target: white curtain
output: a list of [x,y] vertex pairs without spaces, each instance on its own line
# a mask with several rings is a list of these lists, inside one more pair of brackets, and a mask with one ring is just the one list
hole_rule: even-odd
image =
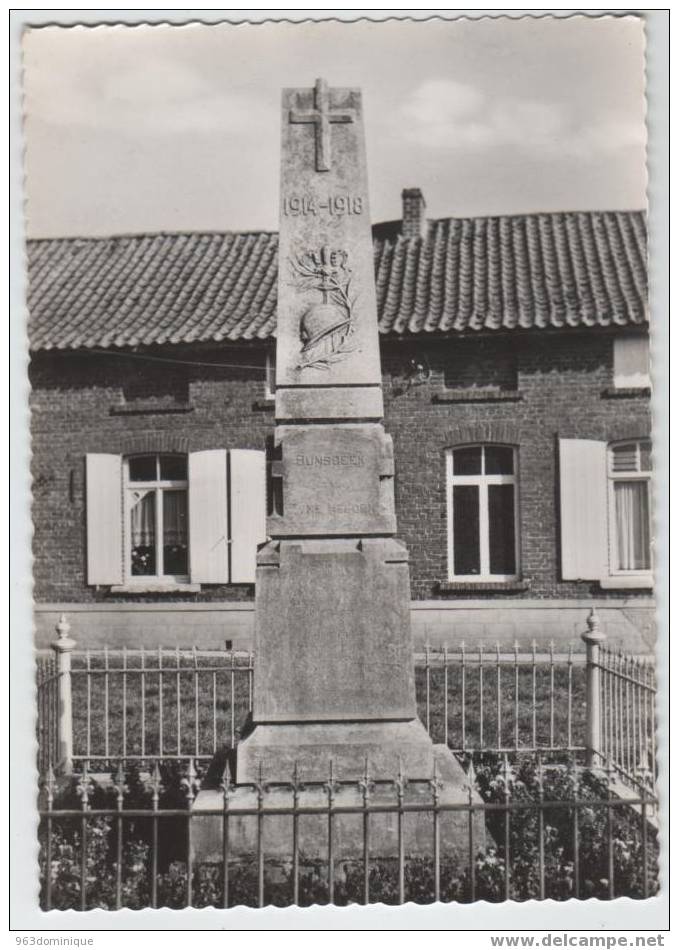
[[625,482],[619,481],[615,483],[615,496],[618,570],[650,570],[650,532],[648,502],[648,485],[646,481],[637,480]]
[[139,492],[133,492],[133,501],[131,511],[131,523],[132,547],[152,547],[155,542],[155,492],[149,491],[143,494]]

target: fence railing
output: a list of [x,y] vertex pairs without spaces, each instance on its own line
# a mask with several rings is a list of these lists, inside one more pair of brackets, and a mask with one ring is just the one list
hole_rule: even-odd
[[[38,764],[39,770],[44,773],[52,763],[57,764],[62,763],[59,745],[59,736],[65,734],[64,725],[60,720],[60,683],[64,678],[64,674],[60,670],[57,656],[38,657],[36,676],[37,680],[37,718]],[[63,762],[63,766],[70,771],[73,759]]]
[[[428,649],[414,657],[418,712],[432,738],[459,753],[540,751],[585,752],[588,765],[611,763],[629,784],[652,789],[655,783],[655,685],[652,664],[606,649],[593,609],[583,636],[587,651],[579,653],[519,647],[489,650],[483,646]],[[72,771],[74,763],[146,760],[153,758],[207,760],[223,746],[234,747],[252,706],[255,655],[214,650],[77,650],[66,619],[61,617],[53,655],[38,660],[38,728],[40,769],[56,765],[62,773]]]
[[469,650],[463,642],[454,648],[426,649],[424,654],[416,655],[416,682],[419,712],[427,730],[435,741],[444,743],[457,752],[584,751],[586,715],[586,658],[584,653],[575,654],[570,646],[566,653],[556,653],[553,644],[546,650],[538,650],[534,641],[526,651],[516,643],[508,650],[497,646],[490,651],[481,644]]
[[605,763],[614,769],[623,782],[637,789],[643,788],[656,789],[656,717],[655,708],[656,686],[655,667],[648,659],[630,656],[607,647],[596,615],[593,610],[588,620],[588,630],[583,636],[587,649],[587,760],[589,765]]
[[[71,786],[70,799],[64,800],[51,769],[44,779],[40,810],[42,909],[138,906],[233,906],[240,902],[262,907],[269,900],[279,904],[381,900],[401,904],[406,901],[539,899],[649,897],[657,887],[657,843],[646,814],[656,801],[642,786],[637,798],[622,800],[613,793],[610,770],[587,769],[578,765],[554,766],[554,780],[538,754],[536,772],[516,783],[506,755],[498,773],[486,781],[484,800],[470,763],[466,791],[456,803],[442,800],[436,771],[430,779],[410,781],[401,771],[390,780],[371,780],[367,762],[364,776],[356,782],[339,782],[330,763],[327,781],[301,784],[294,774],[289,783],[232,785],[227,767],[211,808],[194,808],[200,781],[192,759],[168,802],[164,797],[160,767],[153,763],[145,789],[130,791],[120,762],[106,796],[91,780],[86,765]],[[219,857],[207,874],[194,855],[196,821],[210,820]],[[414,862],[406,842],[409,822],[425,822],[430,834],[423,855]],[[316,818],[316,857],[311,864],[300,843],[301,821]],[[338,826],[353,817],[360,832],[349,855],[340,852]],[[243,855],[242,820],[251,820],[255,829],[253,854]],[[158,846],[170,837],[177,846],[171,871]],[[445,821],[456,821],[456,853],[445,842]],[[114,858],[97,873],[101,844]],[[492,830],[492,841],[478,839],[479,821]],[[275,862],[270,851],[272,839],[279,843]],[[281,859],[281,839],[288,849]],[[281,792],[288,796],[282,807]]]
[[[39,705],[40,769],[56,762],[62,772],[71,771],[75,762],[88,761],[167,759],[209,759],[223,746],[234,747],[252,705],[254,658],[251,653],[190,649],[90,650],[75,652],[75,641],[60,636],[55,643],[57,676],[45,676],[56,665],[53,656],[38,659],[38,683]],[[70,697],[68,708],[55,696],[66,687]],[[59,708],[60,715],[44,716],[43,706],[47,709]],[[51,758],[55,746],[64,749],[61,757]],[[41,741],[48,732],[52,742]]]
[[632,782],[649,782],[649,775],[654,780],[656,772],[655,739],[656,714],[655,709],[656,685],[654,668],[646,662],[603,648],[599,652],[602,702],[601,740],[603,761],[609,761]]

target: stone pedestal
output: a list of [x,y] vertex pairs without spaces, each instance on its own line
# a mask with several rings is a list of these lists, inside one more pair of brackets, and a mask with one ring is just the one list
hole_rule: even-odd
[[339,774],[353,781],[363,774],[366,759],[386,777],[398,774],[399,757],[407,774],[430,777],[433,767],[433,746],[416,715],[412,645],[409,621],[409,576],[406,549],[397,540],[388,538],[284,540],[270,542],[259,551],[256,590],[255,668],[253,713],[254,731],[238,745],[236,781],[255,782],[261,764],[266,781],[290,781],[295,763],[306,780],[326,780],[331,757]]
[[394,539],[273,541],[266,545],[258,555],[255,610],[255,656],[253,718],[255,722],[314,722],[348,720],[408,720],[416,717],[412,647],[409,620],[409,575],[406,549]]
[[356,722],[273,724],[257,725],[251,735],[241,741],[238,748],[236,777],[238,782],[255,783],[260,774],[269,782],[289,782],[297,769],[300,781],[324,782],[328,778],[331,762],[335,776],[356,782],[363,774],[368,761],[371,776],[380,779],[393,779],[402,767],[406,775],[423,779],[432,775],[434,770],[434,746],[418,718],[403,722]]
[[[428,746],[432,767],[435,761],[438,782],[439,826],[440,861],[462,872],[468,866],[470,822],[475,849],[483,848],[486,839],[483,812],[468,809],[469,793],[463,770],[445,746],[432,744],[425,733],[418,745],[421,751]],[[337,782],[333,795],[333,808],[340,811],[333,816],[333,853],[336,861],[362,861],[364,839],[363,790],[357,783],[342,784],[348,775],[337,767],[333,772]],[[415,857],[434,859],[434,839],[433,788],[425,778],[413,781],[411,776],[401,793],[405,812],[403,816],[403,850],[406,860]],[[297,808],[315,810],[315,814],[300,814],[297,819],[300,864],[328,861],[328,792],[322,785],[306,786],[297,791]],[[392,781],[380,782],[379,774],[375,774],[368,801],[371,808],[378,809],[369,816],[370,859],[389,860],[398,858],[398,794]],[[266,813],[262,818],[262,851],[265,861],[289,866],[292,861],[293,815],[274,812],[293,808],[295,796],[291,787],[273,785],[265,794]],[[258,819],[256,814],[238,815],[239,810],[257,811],[257,789],[239,783],[229,796],[229,851],[234,864],[256,857],[258,842]],[[223,854],[223,792],[217,788],[201,790],[194,807],[195,812],[210,811],[215,813],[192,819],[194,854],[203,862],[221,863]],[[388,757],[382,760],[378,751],[375,761],[379,767],[380,761],[392,780],[398,775],[398,762],[394,764]],[[323,746],[317,767],[309,760],[310,773],[320,775],[327,747]],[[427,811],[408,812],[407,808],[414,805],[427,806]],[[311,781],[301,768],[299,782]],[[352,813],[343,815],[340,809],[351,809]],[[354,765],[344,760],[351,773]],[[388,812],[379,812],[380,807],[391,808]],[[324,780],[328,777],[326,762]],[[452,804],[455,810],[444,810]],[[396,730],[391,738],[399,738]]]

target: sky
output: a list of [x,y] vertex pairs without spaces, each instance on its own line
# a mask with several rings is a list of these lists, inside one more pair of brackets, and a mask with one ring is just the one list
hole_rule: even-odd
[[39,28],[26,32],[23,51],[26,154],[27,231],[30,237],[81,236],[168,231],[276,230],[278,217],[280,89],[287,86],[310,86],[321,75],[333,86],[359,86],[363,94],[372,221],[399,219],[402,188],[421,187],[430,217],[511,214],[540,211],[636,209],[646,207],[643,28],[639,17],[593,17],[363,22],[335,22]]

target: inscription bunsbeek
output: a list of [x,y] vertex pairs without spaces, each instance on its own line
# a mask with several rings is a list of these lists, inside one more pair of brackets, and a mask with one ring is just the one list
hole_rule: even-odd
[[394,531],[393,502],[389,493],[393,468],[391,443],[381,427],[364,425],[351,429],[326,424],[308,425],[287,428],[283,431],[281,469],[283,501],[282,511],[271,525],[274,532],[289,536],[301,534],[334,536],[341,535],[387,534]]
[[345,454],[341,455],[296,455],[294,464],[309,467],[326,467],[331,466],[335,467],[350,466],[362,467],[366,464],[364,457],[360,455],[350,455]]

